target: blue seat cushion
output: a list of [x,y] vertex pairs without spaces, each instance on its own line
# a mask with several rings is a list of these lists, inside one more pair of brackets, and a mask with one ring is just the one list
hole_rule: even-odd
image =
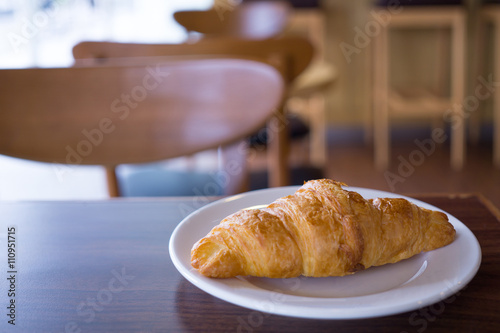
[[224,188],[211,173],[170,170],[159,168],[146,167],[142,169],[141,168],[125,173],[118,173],[118,178],[121,196],[126,197],[147,197],[180,196],[219,196],[224,195]]

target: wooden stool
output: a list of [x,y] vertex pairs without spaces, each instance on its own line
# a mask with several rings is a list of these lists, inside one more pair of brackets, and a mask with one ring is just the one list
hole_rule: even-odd
[[287,105],[288,109],[304,118],[310,128],[308,147],[309,156],[306,162],[312,166],[323,170],[327,163],[327,115],[325,94],[337,79],[338,75],[336,66],[326,60],[325,32],[326,18],[318,0],[276,0],[264,2],[260,0],[242,0],[242,5],[262,3],[275,3],[286,2],[294,9],[289,12],[288,24],[284,32],[285,35],[302,36],[308,39],[314,47],[314,57],[309,67],[292,82],[289,91]]
[[[375,159],[376,168],[385,169],[389,166],[390,150],[389,116],[396,115],[415,117],[434,117],[439,116],[443,121],[446,110],[453,110],[453,117],[451,139],[451,166],[455,169],[461,169],[464,163],[465,149],[465,129],[462,103],[464,98],[465,82],[465,55],[466,21],[465,10],[460,6],[398,6],[391,15],[386,8],[377,7],[374,11],[380,17],[389,14],[386,24],[380,24],[380,35],[373,37],[373,58],[374,62],[373,75],[373,124]],[[436,95],[428,92],[417,97],[406,97],[392,89],[390,85],[390,30],[395,29],[444,29],[448,27],[451,31],[451,48],[449,52],[450,74],[450,92],[449,97]],[[438,59],[444,61],[443,56]],[[448,61],[442,62],[445,66]]]
[[326,21],[324,12],[316,1],[291,1],[295,8],[290,16],[287,33],[306,37],[314,45],[315,54],[310,66],[299,76],[294,81],[290,87],[288,104],[292,110],[307,119],[310,128],[309,153],[309,165],[322,169],[326,167],[328,154],[327,139],[327,111],[326,94],[338,77],[337,67],[326,59],[325,29]]

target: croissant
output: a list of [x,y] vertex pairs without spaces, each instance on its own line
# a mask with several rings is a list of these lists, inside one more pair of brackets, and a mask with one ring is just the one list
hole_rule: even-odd
[[308,181],[292,195],[278,199],[265,208],[241,210],[225,218],[204,237],[193,246],[191,253],[191,265],[205,276],[216,278],[227,278],[242,275],[276,278],[289,278],[301,275],[313,277],[344,276],[369,267],[394,263],[425,251],[430,251],[451,243],[455,237],[455,230],[444,213],[422,208],[402,198],[381,198],[366,200],[356,192],[345,190],[342,183],[326,179]]

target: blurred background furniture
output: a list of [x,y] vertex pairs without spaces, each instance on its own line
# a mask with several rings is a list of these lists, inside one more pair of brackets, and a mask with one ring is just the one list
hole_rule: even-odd
[[[288,0],[292,7],[285,33],[293,35],[299,35],[308,39],[314,47],[315,53],[310,65],[307,70],[294,81],[289,93],[289,103],[291,111],[300,115],[306,120],[310,128],[309,154],[309,164],[313,167],[325,172],[328,151],[327,142],[327,136],[328,110],[325,97],[337,81],[339,77],[337,66],[331,60],[327,59],[326,52],[327,39],[326,34],[326,24],[325,11],[318,0]],[[251,3],[253,0],[243,0],[244,3]]]
[[[239,4],[232,7],[223,8],[215,3],[213,7],[208,10],[201,10],[181,11],[174,13],[174,17],[186,30],[194,40],[227,37],[254,40],[272,38],[279,36],[301,36],[308,39],[314,46],[315,51],[311,64],[291,83],[288,92],[288,99],[286,116],[290,126],[290,136],[293,142],[297,142],[305,136],[309,136],[308,145],[300,151],[304,163],[319,171],[313,171],[311,177],[321,177],[326,161],[326,127],[325,102],[324,95],[325,91],[337,78],[336,68],[326,61],[324,54],[324,24],[323,13],[319,10],[317,1],[285,1],[281,0],[269,1],[243,1]],[[262,144],[261,139],[254,137],[252,142]]]
[[[326,60],[335,65],[339,78],[326,92],[326,122],[329,152],[325,175],[330,178],[341,179],[350,185],[388,190],[401,193],[432,192],[483,192],[493,199],[500,198],[498,180],[500,175],[491,162],[492,125],[491,116],[493,98],[485,100],[480,144],[468,150],[466,167],[459,172],[452,172],[449,167],[449,123],[445,124],[447,139],[411,176],[394,185],[388,182],[382,173],[373,168],[373,142],[364,142],[364,127],[372,115],[371,53],[375,36],[362,45],[357,44],[360,33],[378,21],[372,13],[374,0],[351,1],[333,0],[321,1],[293,0],[285,33],[305,33],[315,50],[310,68],[323,49]],[[1,6],[0,30],[6,38],[0,39],[0,68],[52,67],[64,67],[73,65],[72,47],[81,40],[168,44],[185,42],[187,35],[185,29],[174,20],[173,12],[189,9],[207,10],[217,0],[79,1],[6,1]],[[60,179],[54,169],[55,165],[0,156],[0,200],[66,199],[103,199],[108,196],[103,168],[99,166],[84,166],[72,168]],[[393,84],[397,85],[412,80],[427,87],[429,82],[434,83],[432,74],[442,72],[435,55],[440,34],[444,36],[443,52],[448,48],[450,29],[437,34],[434,28],[422,29],[400,29],[392,32],[391,63]],[[408,158],[416,148],[414,139],[429,139],[429,125],[425,120],[399,120],[391,118],[392,164],[388,171],[398,174],[398,157]],[[217,170],[213,163],[215,151],[209,151],[207,159],[204,152],[188,158],[181,157],[158,165],[178,170],[186,166],[191,171]],[[469,70],[479,48],[474,46],[474,25],[481,0],[464,0],[469,22],[467,29],[470,39],[467,56]],[[305,148],[308,140],[300,139],[291,144],[290,158],[293,164],[301,156],[299,149]],[[264,167],[264,151],[252,149],[248,160],[258,161],[258,167]],[[478,82],[476,75],[469,75],[469,89],[466,96],[473,95]],[[339,45],[354,45],[358,52],[346,55]],[[219,7],[225,16],[239,1],[228,0],[229,7]],[[488,38],[487,51],[488,57],[492,56],[493,40]],[[492,64],[488,63],[484,78],[493,75]],[[119,165],[119,174],[129,170],[128,166]],[[310,6],[295,5],[299,2],[317,2]],[[188,163],[179,165],[176,160]],[[488,34],[492,33],[490,24]],[[469,124],[475,113],[468,120]]]
[[276,37],[282,34],[288,22],[291,7],[287,1],[258,1],[256,2],[242,3],[233,7],[225,8],[218,7],[216,2],[212,8],[205,10],[186,10],[175,12],[174,17],[177,22],[184,27],[190,35],[191,39],[221,37],[221,36],[248,39],[264,39]]
[[[228,37],[224,38],[203,39],[195,43],[167,44],[116,43],[108,42],[81,42],[73,47],[73,54],[77,63],[111,63],[119,59],[126,61],[133,58],[151,61],[154,57],[163,56],[203,57],[236,57],[260,59],[273,65],[281,72],[285,82],[286,91],[295,78],[302,73],[309,64],[313,56],[313,49],[311,45],[306,39],[299,37],[287,37],[259,40],[247,40]],[[279,107],[268,125],[268,131],[269,143],[267,155],[268,171],[268,186],[281,186],[288,185],[290,181],[288,166],[288,122],[284,117],[285,113],[283,107]],[[254,94],[254,98],[260,98],[258,94]]]
[[[37,68],[0,70],[0,90],[2,94],[0,101],[0,154],[26,159],[59,164],[61,172],[71,171],[70,165],[101,165],[106,166],[110,196],[120,196],[122,189],[116,177],[115,169],[119,164],[146,163],[191,154],[204,150],[233,145],[231,158],[223,163],[225,190],[221,193],[209,193],[213,195],[237,193],[245,189],[245,165],[246,151],[242,145],[234,151],[234,145],[258,129],[274,114],[274,110],[281,102],[284,86],[281,74],[273,67],[262,62],[238,59],[187,60],[156,58],[155,62],[120,65],[77,66],[69,68]],[[203,195],[203,184],[192,184],[193,175],[187,175],[180,185],[199,186],[200,192],[189,195]],[[172,186],[157,179],[155,182],[167,187]]]
[[[479,53],[480,71],[483,72],[485,68],[484,67],[486,55],[484,51],[486,50],[486,45],[492,45],[492,57],[493,77],[496,82],[500,77],[500,65],[498,62],[500,55],[500,1],[489,0],[485,2],[480,11],[480,36],[477,37],[483,42],[480,44]],[[493,162],[496,167],[500,169],[500,91],[497,87],[492,93],[493,99]],[[486,35],[486,25],[491,23],[492,29],[492,43],[485,43]],[[479,123],[475,126],[479,127]]]
[[[384,24],[379,24],[380,32],[373,40],[373,124],[375,163],[379,169],[388,169],[390,158],[390,119],[395,117],[418,118],[426,117],[434,120],[441,124],[446,120],[451,121],[451,166],[457,170],[463,168],[465,155],[465,119],[462,106],[465,92],[465,71],[466,11],[457,0],[430,1],[426,0],[408,0],[395,3],[390,1],[379,1],[375,10],[379,16],[386,20]],[[434,88],[412,86],[407,89],[396,89],[391,81],[392,74],[391,59],[392,31],[397,30],[435,29],[439,35],[440,41],[436,56],[437,68]],[[449,110],[453,112],[450,119],[447,118]]]

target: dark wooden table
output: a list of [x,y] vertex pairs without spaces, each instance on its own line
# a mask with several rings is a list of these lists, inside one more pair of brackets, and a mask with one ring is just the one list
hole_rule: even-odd
[[[482,264],[475,278],[462,290],[446,300],[425,308],[397,315],[363,320],[307,320],[264,314],[227,303],[205,293],[184,279],[171,263],[168,251],[169,238],[176,225],[191,211],[207,202],[205,198],[188,198],[141,200],[120,199],[107,201],[75,202],[0,202],[0,254],[0,332],[7,332],[214,332],[409,332],[500,332],[500,218],[497,210],[480,195],[419,195],[414,197],[446,210],[467,225],[479,240],[483,253]],[[11,254],[10,268],[8,244],[15,244],[15,256]],[[8,323],[14,313],[16,326]],[[16,303],[12,311],[11,299]]]

